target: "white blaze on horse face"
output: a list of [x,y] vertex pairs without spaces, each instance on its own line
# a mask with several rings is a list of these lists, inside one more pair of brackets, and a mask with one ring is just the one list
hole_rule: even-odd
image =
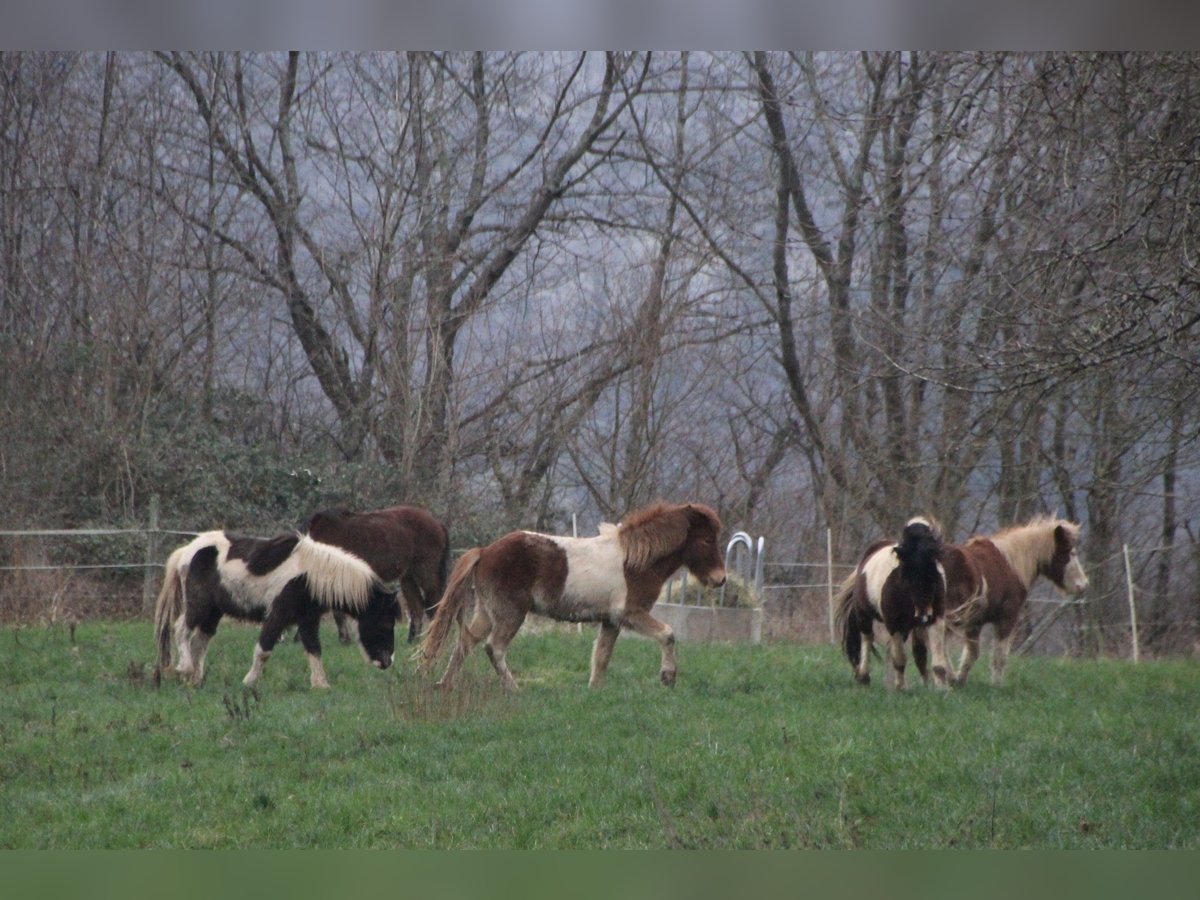
[[546,536],[565,551],[567,562],[567,576],[561,597],[534,597],[535,611],[553,612],[555,617],[582,621],[604,619],[619,621],[624,612],[627,592],[624,576],[624,557],[615,528],[601,530],[599,537],[581,538]]
[[882,590],[887,577],[899,566],[899,561],[894,551],[896,545],[889,544],[882,547],[870,556],[864,563],[862,569],[866,585],[867,597],[874,609],[882,613],[881,606]]
[[1069,594],[1078,594],[1084,591],[1089,583],[1076,550],[1073,548],[1068,562],[1065,568],[1063,582]]

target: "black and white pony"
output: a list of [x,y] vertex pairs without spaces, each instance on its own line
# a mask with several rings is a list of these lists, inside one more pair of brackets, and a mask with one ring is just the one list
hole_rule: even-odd
[[942,563],[943,543],[938,527],[925,518],[915,517],[906,524],[899,542],[879,541],[868,548],[854,572],[843,584],[835,601],[837,621],[841,624],[843,648],[859,683],[870,684],[869,662],[873,644],[875,622],[881,620],[889,636],[891,662],[895,672],[897,690],[904,690],[906,662],[905,641],[912,634],[913,656],[923,680],[928,683],[930,650],[933,657],[933,676],[938,687],[947,687],[952,673],[946,651],[946,580]]
[[198,685],[203,681],[207,647],[223,616],[263,623],[250,669],[242,683],[253,687],[283,630],[295,624],[308,657],[312,687],[327,688],[329,684],[320,658],[319,621],[325,611],[342,610],[358,620],[359,640],[367,660],[380,669],[387,669],[394,659],[394,627],[400,608],[394,593],[384,590],[371,567],[352,553],[292,532],[270,538],[240,537],[224,531],[209,531],[173,551],[167,561],[164,582],[155,607],[156,685],[171,661],[171,625],[178,653],[175,670],[182,679]]

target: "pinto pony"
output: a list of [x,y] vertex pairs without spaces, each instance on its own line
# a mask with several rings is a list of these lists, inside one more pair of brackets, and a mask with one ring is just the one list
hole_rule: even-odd
[[945,545],[943,556],[947,585],[947,616],[952,627],[962,633],[965,642],[954,683],[959,686],[965,685],[970,669],[979,656],[980,633],[985,625],[991,624],[996,632],[991,662],[992,682],[1001,685],[1015,629],[1026,603],[1030,588],[1039,575],[1044,575],[1062,592],[1076,596],[1087,588],[1088,581],[1077,552],[1080,525],[1058,518],[1038,517],[1022,525],[1013,526],[991,536],[976,536],[961,545]]
[[939,687],[947,687],[949,666],[945,646],[946,585],[940,563],[943,545],[939,530],[928,520],[917,516],[906,524],[899,542],[879,541],[868,548],[854,572],[843,584],[835,600],[837,621],[841,626],[843,648],[854,670],[855,679],[862,684],[870,684],[869,661],[873,647],[874,623],[881,620],[889,636],[891,662],[895,672],[897,690],[904,690],[906,665],[905,642],[911,632],[914,658],[923,681],[929,682],[928,657],[932,648],[934,680]]
[[295,624],[309,660],[311,685],[316,688],[330,687],[320,658],[319,619],[326,610],[343,610],[359,621],[359,639],[368,661],[384,670],[394,661],[394,623],[400,612],[395,595],[384,590],[372,570],[363,560],[337,547],[292,533],[267,539],[235,536],[223,531],[209,531],[172,552],[166,564],[165,578],[155,608],[156,662],[154,679],[157,685],[171,660],[171,632],[173,624],[177,655],[176,673],[197,685],[203,683],[207,648],[223,615],[263,623],[251,666],[242,683],[253,687],[283,630]]
[[[301,530],[315,540],[344,549],[367,563],[383,583],[390,585],[398,584],[409,616],[409,643],[414,642],[419,635],[426,617],[430,616],[445,588],[449,569],[450,543],[446,526],[424,509],[412,506],[396,506],[373,511],[324,510],[313,515]],[[345,638],[339,613],[335,611],[340,633]]]
[[[518,687],[506,661],[506,651],[530,611],[563,621],[600,623],[591,659],[590,686],[600,688],[616,641],[622,627],[654,639],[661,645],[660,681],[672,687],[676,678],[675,638],[671,628],[649,614],[665,581],[683,565],[705,585],[720,586],[727,577],[718,542],[722,526],[714,510],[698,504],[673,505],[660,503],[636,512],[620,525],[602,524],[596,537],[576,538],[521,531],[508,534],[486,547],[470,549],[457,561],[420,651],[426,669],[433,665],[455,619],[459,622],[459,638],[439,685],[448,689],[469,651],[484,639],[489,659],[507,690]],[[471,623],[463,625],[464,607],[472,594],[477,602]]]

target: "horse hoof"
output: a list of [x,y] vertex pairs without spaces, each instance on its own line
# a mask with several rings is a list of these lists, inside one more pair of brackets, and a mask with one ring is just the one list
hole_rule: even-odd
[[660,677],[662,684],[668,687],[674,687],[676,680],[676,671],[664,671],[660,673]]
[[855,673],[855,680],[859,685],[869,686],[871,682],[871,678],[869,673],[861,674]]

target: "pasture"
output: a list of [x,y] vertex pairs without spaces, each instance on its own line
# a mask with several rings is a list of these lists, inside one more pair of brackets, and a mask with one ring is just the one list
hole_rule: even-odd
[[383,673],[365,665],[357,648],[339,645],[328,622],[322,630],[332,691],[313,691],[301,646],[281,643],[255,693],[240,686],[257,631],[230,623],[214,638],[204,687],[151,686],[152,640],[149,622],[92,622],[77,626],[4,628],[0,642],[0,848],[995,848],[1200,847],[1200,668],[1194,660],[1142,663],[1017,658],[1002,689],[991,687],[983,670],[963,689],[947,694],[913,686],[905,695],[856,685],[837,647],[679,645],[679,682],[673,691],[658,684],[658,645],[626,635],[618,642],[604,689],[587,689],[592,631],[521,633],[508,655],[523,691],[505,695],[483,653],[469,657],[455,691],[444,698],[405,658]]

